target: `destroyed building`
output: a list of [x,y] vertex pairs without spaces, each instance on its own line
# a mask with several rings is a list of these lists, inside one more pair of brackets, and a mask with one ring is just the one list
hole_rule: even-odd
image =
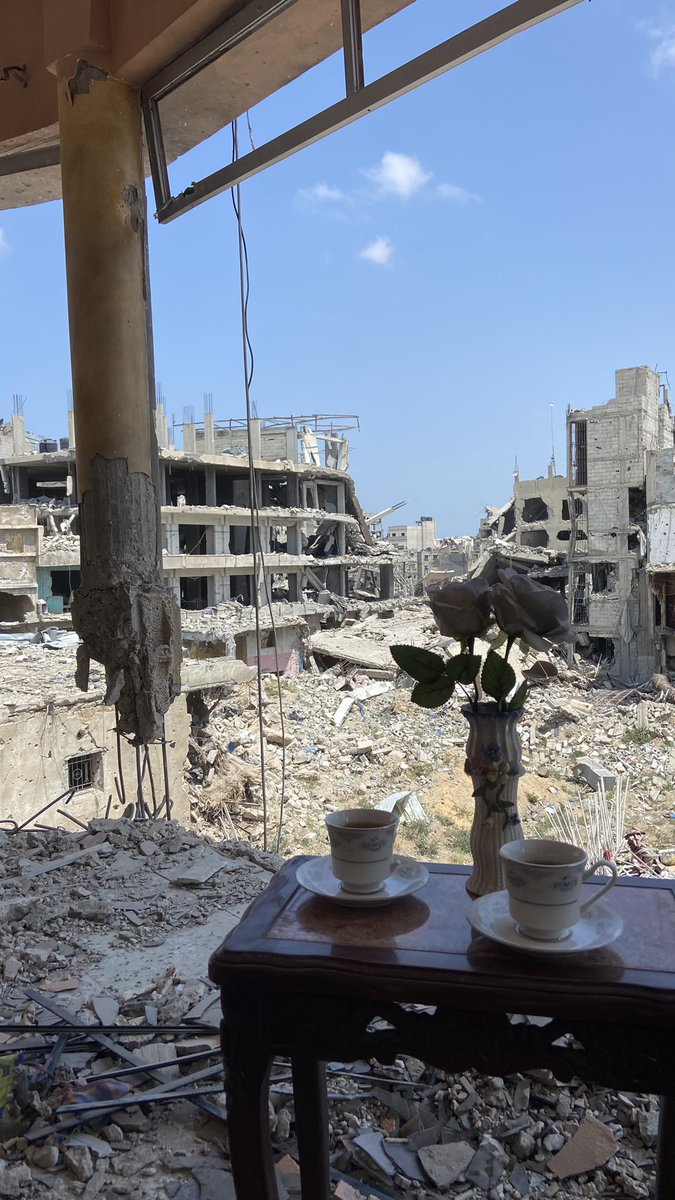
[[[401,552],[383,542],[376,544],[348,473],[349,445],[344,429],[354,427],[355,418],[311,416],[252,420],[254,507],[261,543],[255,547],[264,557],[266,598],[298,601],[328,593],[390,599],[397,588],[393,568],[403,560]],[[245,420],[216,421],[209,411],[200,424],[188,419],[181,427],[183,449],[175,449],[163,405],[158,403],[156,419],[159,449],[164,574],[183,609],[202,609],[234,599],[246,605],[252,603],[254,562],[247,432]],[[74,429],[62,441],[38,441],[25,433],[23,417],[15,411],[2,439],[0,510],[0,621],[18,621],[42,608],[56,614],[64,611],[80,581],[80,555]]]
[[513,498],[501,508],[488,507],[478,535],[482,553],[471,574],[495,572],[497,566],[514,565],[560,590],[567,598],[579,643],[610,662],[613,672],[624,681],[642,682],[656,672],[675,667],[675,539],[670,531],[675,502],[674,422],[667,389],[656,370],[643,366],[616,370],[615,396],[605,404],[567,410],[568,475],[557,475],[552,464],[546,477],[522,481],[516,472]]

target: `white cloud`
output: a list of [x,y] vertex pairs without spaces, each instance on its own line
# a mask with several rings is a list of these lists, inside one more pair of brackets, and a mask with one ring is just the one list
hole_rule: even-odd
[[311,207],[317,207],[322,204],[331,203],[335,204],[345,202],[348,198],[342,190],[334,186],[324,182],[320,182],[311,187],[300,189],[298,194],[301,200]]
[[375,264],[382,266],[387,266],[390,262],[395,248],[387,237],[378,237],[363,248],[359,253],[359,257]]
[[437,185],[436,189],[436,193],[440,198],[445,199],[457,204],[466,204],[472,202],[481,202],[481,197],[459,186],[445,182]]
[[10,246],[3,229],[0,226],[0,259],[6,256],[10,253]]
[[654,74],[659,75],[663,69],[675,68],[675,25],[661,28],[652,26],[642,23],[640,27],[655,43],[650,55],[650,64]]
[[425,186],[432,176],[430,172],[425,171],[418,159],[406,154],[388,151],[384,153],[381,162],[376,166],[365,171],[365,175],[376,184],[379,192],[384,195],[393,195],[403,199],[408,199]]

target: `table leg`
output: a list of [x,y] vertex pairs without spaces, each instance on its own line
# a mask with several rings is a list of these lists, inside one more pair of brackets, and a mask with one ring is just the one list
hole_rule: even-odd
[[326,1071],[324,1063],[302,1057],[293,1056],[292,1066],[296,1131],[298,1142],[302,1195],[310,1200],[330,1200],[329,1169],[328,1110],[326,1084]]
[[274,1166],[269,1125],[269,1079],[272,1060],[271,1050],[266,1046],[262,1028],[258,1025],[251,1029],[251,1015],[249,1011],[239,1019],[234,1015],[231,1022],[223,1020],[221,1024],[221,1041],[225,1071],[225,1087],[227,1103],[228,1148],[237,1200],[278,1200],[278,1191]]
[[675,1195],[675,1096],[660,1096],[660,1114],[657,1153],[655,1200],[672,1200]]

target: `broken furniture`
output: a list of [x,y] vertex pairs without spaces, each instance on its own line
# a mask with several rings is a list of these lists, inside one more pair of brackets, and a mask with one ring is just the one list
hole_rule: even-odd
[[[560,1080],[579,1076],[607,1086],[662,1095],[655,1200],[671,1200],[675,1192],[675,881],[623,878],[612,893],[612,903],[625,922],[622,937],[608,949],[560,962],[515,954],[473,933],[466,918],[470,902],[465,889],[469,868],[431,863],[429,882],[419,893],[377,911],[345,910],[309,894],[297,882],[296,869],[304,857],[288,862],[210,959],[209,976],[220,986],[223,1011],[222,1038],[228,1106],[229,1149],[238,1200],[278,1200],[268,1123],[268,1083],[274,1054],[291,1056],[303,1194],[314,1200],[329,1200],[329,1170],[325,1062],[375,1058],[386,1064],[402,1051],[455,1074],[469,1068],[500,1075],[546,1067]],[[520,1023],[513,1013],[551,1018],[546,1025]],[[435,1006],[433,1011],[412,1011],[411,1005]]]

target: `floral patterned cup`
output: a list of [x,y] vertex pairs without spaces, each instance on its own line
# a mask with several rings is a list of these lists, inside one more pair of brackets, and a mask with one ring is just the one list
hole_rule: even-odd
[[[588,867],[588,854],[578,846],[548,839],[525,839],[502,846],[499,852],[504,862],[510,914],[522,934],[538,940],[563,940],[586,912],[616,883],[618,875],[615,863],[601,858]],[[581,903],[582,884],[593,876],[601,867],[610,871],[612,876],[603,887],[596,889],[590,899]]]
[[343,890],[363,894],[378,891],[392,870],[393,850],[399,820],[398,816],[388,812],[374,809],[347,809],[327,815],[326,822],[331,850],[331,867],[334,874],[341,882]]

